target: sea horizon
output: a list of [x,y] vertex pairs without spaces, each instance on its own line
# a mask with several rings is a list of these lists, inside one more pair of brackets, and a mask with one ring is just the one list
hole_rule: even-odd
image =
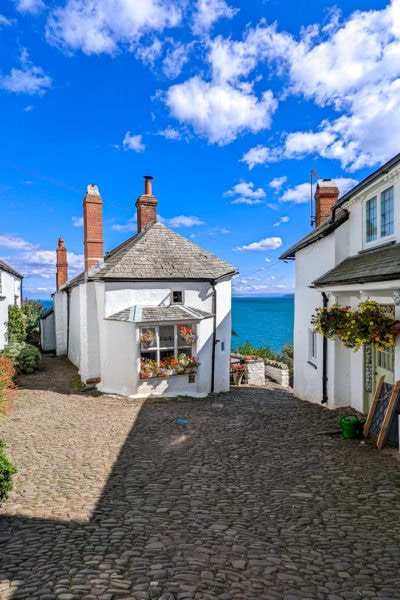
[[[281,295],[272,294],[263,296],[232,296],[232,327],[233,333],[231,343],[231,350],[237,349],[239,344],[245,344],[248,340],[253,347],[258,348],[265,346],[271,347],[273,351],[278,352],[287,344],[293,344],[294,302],[294,294],[287,294]],[[39,299],[46,310],[53,307],[53,299]]]

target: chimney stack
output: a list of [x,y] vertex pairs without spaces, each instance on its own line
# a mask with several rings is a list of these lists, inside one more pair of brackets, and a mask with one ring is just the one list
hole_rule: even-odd
[[337,203],[339,196],[339,190],[334,179],[318,179],[315,195],[316,221],[316,227],[317,227],[330,218],[331,212],[331,208]]
[[87,191],[83,203],[84,235],[84,268],[87,273],[91,267],[95,265],[104,258],[103,253],[103,235],[102,212],[102,199],[96,185],[92,184],[87,187]]
[[145,182],[144,191],[144,195],[139,196],[135,204],[137,211],[137,216],[138,234],[148,225],[156,220],[156,208],[158,203],[157,198],[152,195],[152,181],[153,177],[148,175],[144,176]]
[[64,245],[64,241],[61,237],[58,240],[58,246],[56,250],[56,268],[57,266],[56,275],[56,290],[58,291],[68,280],[68,269],[67,254],[67,250]]

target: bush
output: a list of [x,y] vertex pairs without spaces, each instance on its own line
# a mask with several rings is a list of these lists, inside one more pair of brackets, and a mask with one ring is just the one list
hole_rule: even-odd
[[257,356],[262,358],[266,358],[274,360],[275,358],[275,353],[270,346],[264,346],[257,348],[251,345],[251,343],[247,340],[245,344],[238,344],[237,352],[243,355],[248,356]]
[[13,484],[12,479],[13,475],[17,472],[16,468],[7,457],[4,452],[5,445],[0,439],[0,502],[7,497],[8,492],[12,490]]
[[9,305],[8,310],[8,341],[11,342],[11,341],[24,342],[26,339],[26,317],[22,311],[18,306],[14,305]]
[[15,369],[12,361],[3,354],[0,357],[0,415],[4,413],[10,406],[10,402],[14,394],[14,387]]
[[25,341],[30,344],[37,346],[39,345],[39,320],[45,311],[43,306],[41,302],[25,299],[21,306],[22,313],[25,315],[25,325],[26,337]]
[[28,374],[30,374],[38,370],[40,366],[41,358],[40,351],[36,347],[24,342],[19,342],[12,340],[6,348],[4,352],[7,358],[12,360],[17,371]]

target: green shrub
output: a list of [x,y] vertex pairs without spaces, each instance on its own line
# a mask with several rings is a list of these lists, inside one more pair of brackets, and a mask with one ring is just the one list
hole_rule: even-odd
[[40,338],[39,335],[39,320],[44,312],[44,308],[41,302],[27,299],[22,302],[21,308],[22,312],[25,316],[26,342],[33,345],[38,346]]
[[7,346],[4,352],[7,357],[13,361],[17,371],[24,373],[31,374],[39,369],[41,360],[41,354],[37,347],[31,345],[24,342],[19,342],[12,340]]
[[12,479],[14,474],[18,471],[16,468],[7,457],[4,452],[5,444],[0,439],[0,502],[7,497],[8,492],[12,490],[13,484]]
[[275,353],[270,346],[264,346],[257,348],[251,345],[251,343],[247,340],[245,344],[238,344],[238,353],[249,356],[258,356],[262,358],[273,359],[271,360],[276,360]]
[[11,341],[24,342],[26,339],[26,317],[22,311],[18,306],[14,305],[9,305],[8,310],[8,341],[11,342]]

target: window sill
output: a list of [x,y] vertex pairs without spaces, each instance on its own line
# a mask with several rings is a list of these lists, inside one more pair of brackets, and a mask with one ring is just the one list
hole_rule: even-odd
[[307,364],[308,364],[313,367],[313,368],[317,370],[317,368],[318,368],[316,363],[309,360],[308,359]]

